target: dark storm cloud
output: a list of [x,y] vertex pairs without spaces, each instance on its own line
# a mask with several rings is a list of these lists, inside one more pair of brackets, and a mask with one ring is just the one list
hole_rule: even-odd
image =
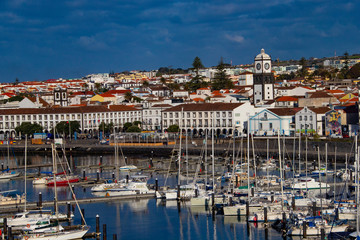
[[358,24],[360,20],[357,11],[359,7],[358,1],[295,1],[291,0],[273,1],[264,0],[252,1],[171,1],[165,0],[143,1],[114,1],[77,0],[61,1],[29,0],[9,0],[0,2],[0,48],[1,52],[0,63],[0,81],[12,82],[17,76],[21,81],[37,79],[41,80],[60,77],[79,77],[90,73],[139,69],[156,69],[162,66],[189,68],[194,57],[198,55],[206,66],[216,65],[222,55],[226,62],[232,60],[233,64],[250,63],[262,46],[275,58],[285,59],[305,57],[316,57],[331,56],[336,50],[340,55],[347,50],[351,53],[360,52],[358,44],[360,36]]

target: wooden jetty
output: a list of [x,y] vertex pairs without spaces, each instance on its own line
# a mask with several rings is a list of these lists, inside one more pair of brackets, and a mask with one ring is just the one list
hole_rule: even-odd
[[[62,200],[58,200],[58,205],[74,204],[77,200],[78,203],[96,203],[103,202],[118,201],[125,200],[142,199],[146,199],[155,198],[155,194],[138,194],[134,195],[113,196],[101,197],[97,197],[80,199],[76,199],[76,201],[73,199]],[[24,210],[24,205],[25,204],[21,203],[20,204],[16,204],[0,205],[0,213],[8,213],[19,212]],[[45,207],[53,206],[55,201],[42,201],[41,203],[37,202],[27,202],[27,209],[37,209],[40,207],[38,206]]]

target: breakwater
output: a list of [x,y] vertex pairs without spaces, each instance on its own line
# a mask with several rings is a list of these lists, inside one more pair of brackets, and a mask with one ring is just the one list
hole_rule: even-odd
[[[299,145],[299,138],[288,138],[284,139],[280,139],[281,151],[285,158],[289,159],[298,158],[300,148],[300,158],[305,160],[306,147],[307,151],[308,160],[317,159],[318,148],[322,159],[324,159],[327,145],[327,153],[329,162],[334,160],[336,154],[336,160],[340,162],[344,162],[347,155],[351,160],[354,156],[355,146],[353,139],[319,140],[307,140],[307,148],[304,137],[301,140]],[[140,144],[138,143],[134,144],[128,143],[125,145],[119,146],[120,150],[127,156],[140,157],[169,157],[175,149],[176,152],[179,148],[178,143],[171,145],[147,145],[146,143]],[[97,142],[85,140],[68,142],[65,145],[65,149],[68,154],[76,155],[93,154],[99,155],[110,154],[114,154],[115,149],[115,145],[102,145]],[[254,146],[255,155],[262,157],[266,157],[268,152],[270,157],[278,158],[278,138],[254,138],[254,143],[250,142],[250,156],[252,156]],[[232,139],[216,139],[214,143],[215,156],[227,157],[231,156],[234,150]],[[204,139],[189,139],[187,146],[183,140],[182,147],[182,151],[185,152],[187,148],[188,155],[200,155],[204,150]],[[28,144],[28,151],[46,155],[51,153],[51,146],[47,144],[39,145],[34,145]],[[240,152],[245,154],[247,146],[247,141],[245,137],[243,140],[237,138],[235,142],[235,154],[239,156]],[[24,142],[20,142],[10,146],[12,152],[21,154],[25,151]],[[0,150],[4,156],[8,150],[8,145],[0,145]],[[210,154],[212,145],[210,138],[207,142],[208,153]],[[59,151],[62,148],[58,146]]]

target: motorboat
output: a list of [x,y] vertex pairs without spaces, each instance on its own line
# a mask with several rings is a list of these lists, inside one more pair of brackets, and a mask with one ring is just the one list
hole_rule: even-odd
[[127,166],[123,166],[118,169],[121,171],[126,171],[135,170],[138,168],[134,165],[125,165]]
[[127,180],[125,179],[123,179],[119,181],[115,181],[109,180],[104,183],[98,184],[92,187],[91,190],[93,192],[105,192],[111,189],[118,188],[124,188],[128,185],[127,181],[129,182],[133,181],[131,179]]
[[297,190],[313,190],[322,189],[326,190],[330,189],[330,185],[329,185],[326,183],[319,182],[315,181],[315,179],[308,177],[301,177],[303,178],[299,178],[298,182],[290,185],[292,189]]
[[127,195],[146,194],[155,194],[155,190],[152,190],[148,188],[147,183],[147,176],[140,175],[136,175],[131,177],[132,181],[128,183],[128,185],[124,187],[118,188],[112,188],[107,190],[105,196],[116,196]]

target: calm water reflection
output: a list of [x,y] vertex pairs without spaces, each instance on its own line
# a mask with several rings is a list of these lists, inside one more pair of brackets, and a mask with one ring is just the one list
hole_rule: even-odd
[[[204,239],[266,239],[281,239],[280,234],[270,228],[266,235],[264,228],[251,224],[247,225],[244,221],[235,217],[213,216],[203,207],[192,207],[184,203],[178,205],[176,201],[161,202],[155,199],[146,199],[142,200],[122,201],[115,202],[83,204],[81,206],[85,211],[87,224],[91,226],[91,231],[95,231],[95,215],[100,214],[101,228],[103,224],[107,224],[107,238],[112,240],[112,234],[117,234],[117,239],[195,239],[199,240]],[[93,165],[95,166],[99,164],[99,156],[82,156],[80,157],[73,157],[75,166],[72,166],[77,174],[81,174],[85,168],[87,176],[96,177],[97,168],[88,168]],[[52,200],[54,196],[54,188],[43,186],[33,186],[31,181],[27,181],[28,201],[37,201],[39,192],[41,192],[44,200]],[[1,191],[15,189],[19,192],[24,192],[24,180],[13,180],[0,183]],[[93,197],[89,187],[75,186],[75,191],[77,198]],[[30,154],[29,161],[34,164],[44,164],[51,163],[51,158]],[[58,195],[60,200],[71,199],[71,195],[70,190],[66,187],[58,187]],[[103,156],[103,165],[114,165],[114,156]],[[162,185],[165,179],[165,175],[154,175],[149,179],[149,183],[154,183],[156,177],[159,179],[159,184]],[[113,170],[102,171],[101,176],[107,178],[111,178]],[[74,224],[80,224],[80,215],[76,208],[75,213]],[[168,180],[167,185],[175,185],[177,181],[175,176],[171,176]],[[148,164],[145,162],[138,161],[135,159],[129,159],[128,164]],[[23,163],[23,159],[20,155],[16,160],[21,164]],[[51,171],[51,167],[44,167],[42,171]],[[61,206],[59,209],[65,212],[65,206]],[[121,177],[125,177],[127,173],[122,173]],[[29,171],[37,172],[37,168]]]

